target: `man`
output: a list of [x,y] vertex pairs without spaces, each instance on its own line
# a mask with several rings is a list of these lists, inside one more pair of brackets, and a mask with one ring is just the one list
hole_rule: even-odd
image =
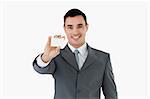
[[88,29],[88,25],[85,14],[81,11],[77,9],[71,9],[65,14],[64,19],[64,30],[67,36],[68,42],[64,49],[60,49],[60,47],[57,47],[51,46],[51,36],[48,37],[48,39],[44,52],[36,57],[33,63],[33,66],[36,71],[42,74],[52,74],[52,75],[55,80],[55,94],[54,99],[100,99],[101,92],[101,88],[102,88],[105,98],[106,99],[118,99],[116,87],[114,80],[114,77],[110,61],[110,57],[108,53],[98,50],[95,49],[89,46],[85,41],[85,36]]

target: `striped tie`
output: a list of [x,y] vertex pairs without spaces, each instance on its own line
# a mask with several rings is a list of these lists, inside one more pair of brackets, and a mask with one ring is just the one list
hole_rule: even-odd
[[75,55],[76,61],[79,67],[79,54],[78,56],[79,52],[77,49],[74,51]]

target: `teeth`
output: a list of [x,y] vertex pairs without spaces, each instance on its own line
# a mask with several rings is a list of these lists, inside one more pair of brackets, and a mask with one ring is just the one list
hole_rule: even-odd
[[78,36],[73,37],[76,38],[76,39],[80,37]]
[[71,36],[75,39],[77,39],[81,36]]

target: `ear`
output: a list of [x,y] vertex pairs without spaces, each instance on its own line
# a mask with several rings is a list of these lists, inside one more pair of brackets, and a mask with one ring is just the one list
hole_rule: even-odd
[[65,30],[65,26],[63,26],[64,31]]
[[63,28],[66,34],[66,30],[64,25]]
[[86,31],[88,30],[89,26],[89,24],[86,25],[87,30]]

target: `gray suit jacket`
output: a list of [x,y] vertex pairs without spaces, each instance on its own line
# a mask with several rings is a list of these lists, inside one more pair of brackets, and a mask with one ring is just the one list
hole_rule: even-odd
[[46,67],[42,68],[37,65],[36,59],[34,60],[33,65],[34,69],[39,73],[44,74],[52,74],[54,79],[55,79],[55,92],[54,99],[100,99],[101,89],[102,88],[105,98],[106,99],[118,99],[116,87],[114,80],[114,76],[112,70],[109,54],[92,48],[89,45],[88,48],[88,55],[86,61],[80,71],[75,60],[75,57],[71,50],[70,50],[68,46],[65,47],[65,48],[61,50],[59,55],[52,60]]

